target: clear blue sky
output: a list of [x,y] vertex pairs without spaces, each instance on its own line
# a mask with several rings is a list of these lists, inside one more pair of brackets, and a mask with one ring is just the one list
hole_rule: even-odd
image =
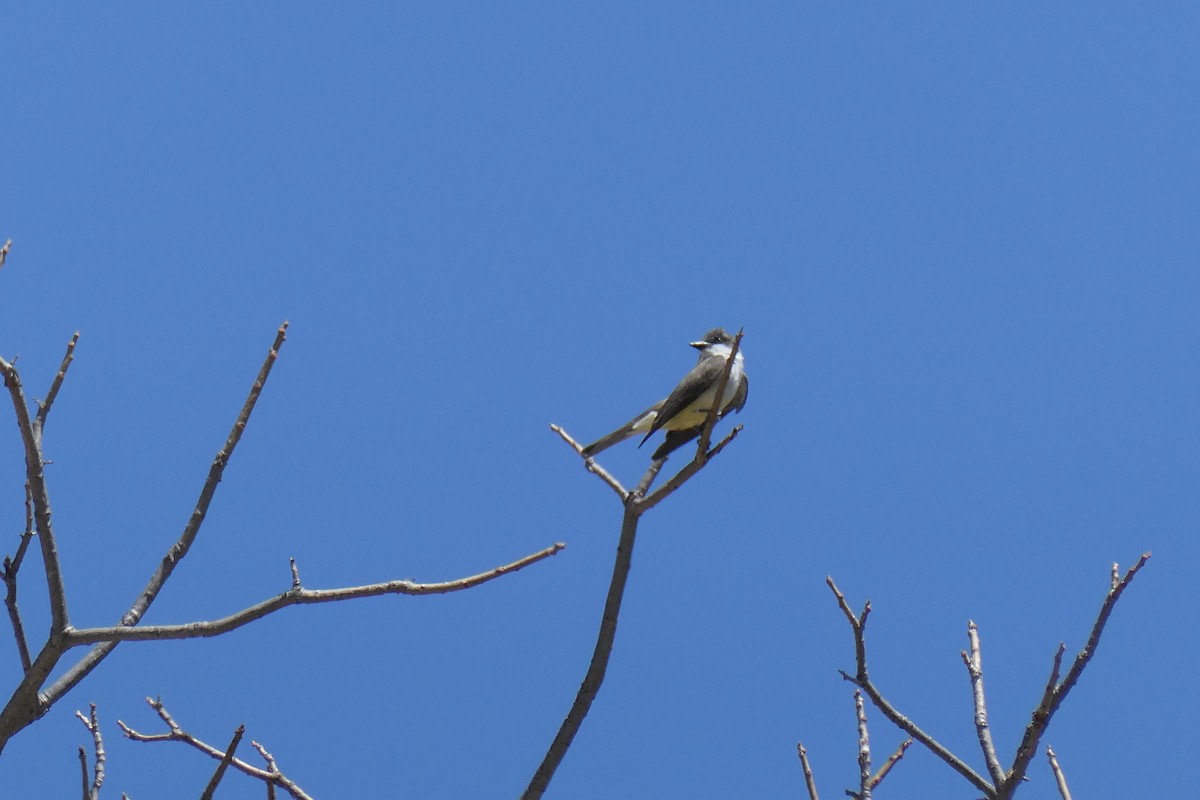
[[[89,741],[72,712],[97,702],[110,752],[105,797],[197,797],[214,765],[180,746],[127,743],[114,721],[159,730],[142,697],[160,694],[182,725],[217,743],[242,723],[316,797],[517,797],[568,709],[591,652],[617,536],[619,505],[547,428],[548,422],[590,440],[665,394],[696,357],[686,344],[712,325],[741,326],[752,388],[743,436],[705,472],[645,520],[608,681],[548,797],[802,797],[795,741],[808,744],[823,795],[838,796],[855,778],[849,632],[823,582],[832,573],[856,606],[871,598],[873,674],[897,705],[979,766],[961,651],[968,618],[980,623],[994,732],[1007,761],[1043,685],[1058,641],[1078,651],[1107,587],[1109,564],[1155,553],[1112,619],[1097,658],[1048,733],[1078,798],[1171,795],[1197,712],[1197,542],[1200,147],[1200,14],[1194,4],[641,5],[212,3],[196,6],[141,4],[8,8],[2,72],[0,236],[16,242],[0,278],[0,352],[18,361],[32,394],[43,394],[72,331],[82,331],[77,360],[47,428],[50,485],[73,619],[82,626],[116,622],[178,532],[280,321],[293,330],[197,544],[147,619],[158,624],[222,616],[287,588],[289,555],[313,589],[399,578],[441,581],[486,569],[562,540],[565,552],[520,574],[463,594],[293,609],[216,641],[122,645],[100,670],[2,754],[0,780],[5,796],[68,797],[78,793],[76,747]],[[915,746],[879,797],[963,798],[971,788]],[[0,425],[0,551],[12,552],[22,525],[20,444],[9,421]],[[21,595],[33,632],[45,629],[44,588],[31,561]],[[649,458],[629,443],[601,460],[631,482]],[[1021,798],[1057,798],[1040,753]],[[261,798],[261,786],[230,775],[219,797]],[[0,631],[0,680],[11,686],[19,662]],[[879,759],[902,738],[872,714]]]

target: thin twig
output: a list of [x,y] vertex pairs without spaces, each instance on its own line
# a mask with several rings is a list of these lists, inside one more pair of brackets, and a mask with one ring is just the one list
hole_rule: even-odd
[[[229,753],[228,749],[221,750],[208,744],[184,730],[171,716],[164,707],[161,699],[146,698],[146,701],[168,727],[168,732],[160,734],[142,734],[118,719],[117,724],[129,740],[144,742],[158,742],[171,741],[182,742],[202,752],[219,761],[223,761]],[[228,764],[242,773],[265,782],[270,786],[277,786],[284,789],[296,800],[313,800],[297,784],[282,773],[273,759],[258,742],[251,742],[263,757],[269,767],[265,770],[252,765],[236,757],[230,757]]]
[[361,586],[321,589],[294,588],[224,618],[173,625],[120,626],[73,629],[67,633],[67,640],[71,646],[110,642],[202,638],[224,634],[288,606],[316,604],[392,594],[409,595],[443,594],[468,589],[517,571],[556,554],[565,548],[564,542],[555,544],[510,563],[467,577],[439,583],[418,583],[408,580],[398,580]]
[[[587,470],[596,475],[611,488],[616,492],[623,502],[628,498],[628,493],[617,479],[601,466],[592,458],[584,458],[584,465]],[[552,423],[549,428],[556,433],[581,456],[583,447],[560,426]]]
[[987,768],[994,784],[998,785],[1005,779],[1005,771],[1000,762],[990,730],[984,686],[981,649],[977,625],[973,620],[968,620],[968,629],[969,651],[962,651],[961,655],[970,677],[974,709],[974,723]]
[[78,749],[78,757],[80,764],[82,790],[81,794],[82,800],[91,800],[89,774],[86,751],[81,745]]
[[81,335],[77,330],[68,343],[64,357],[48,392],[45,400],[38,403],[38,409],[35,419],[35,429],[40,440],[49,412],[58,394],[65,379],[67,371],[73,360],[75,349]]
[[[644,497],[649,488],[665,464],[665,459],[653,460],[635,487],[630,494],[634,498],[639,500]],[[648,508],[639,504],[639,514],[644,513]]]
[[906,738],[899,746],[888,758],[871,780],[871,787],[874,788],[878,786],[889,773],[892,769],[903,757],[907,750],[915,741],[911,738]]
[[806,749],[802,743],[797,743],[797,751],[804,775],[806,787],[810,800],[819,800],[819,797],[810,763],[808,759]]
[[83,746],[79,748],[80,759],[84,769],[84,800],[99,800],[101,788],[105,778],[105,768],[106,756],[96,710],[96,706],[93,702],[90,706],[89,717],[77,710],[76,715],[92,735],[95,755],[95,762],[93,776],[90,785],[87,779],[86,756]]
[[1063,772],[1058,762],[1056,755],[1051,746],[1047,745],[1046,752],[1052,772],[1055,778],[1057,787],[1062,800],[1072,800],[1070,792]]
[[5,557],[3,563],[2,577],[6,590],[5,603],[9,616],[23,673],[28,673],[31,667],[31,659],[28,643],[18,605],[18,574],[25,557],[30,541],[34,535],[32,502],[28,482],[25,486],[25,528],[20,538],[14,557]]
[[244,723],[236,729],[231,741],[207,786],[201,796],[201,800],[212,800],[216,789],[234,758],[235,752],[244,734],[245,728]]

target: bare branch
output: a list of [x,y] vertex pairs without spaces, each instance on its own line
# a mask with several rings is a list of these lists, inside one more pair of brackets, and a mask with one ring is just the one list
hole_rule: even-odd
[[8,612],[23,672],[28,673],[31,667],[31,659],[27,639],[18,606],[18,589],[17,578],[31,539],[34,535],[32,502],[28,483],[25,483],[25,529],[21,536],[15,555],[11,557],[5,556],[3,563],[2,577],[6,590],[5,606]]
[[201,800],[212,800],[216,789],[222,779],[234,757],[235,752],[244,734],[245,726],[241,724],[235,731],[234,735],[210,781],[201,796]]
[[[865,649],[865,628],[871,609],[870,599],[865,602],[861,616],[856,616],[849,606],[844,596],[839,590],[831,576],[827,576],[826,582],[835,596],[840,608],[850,624],[854,633],[855,641],[857,672],[857,679],[865,681],[867,677],[867,663]],[[850,680],[843,671],[843,677]]]
[[50,505],[44,470],[45,460],[42,452],[40,432],[30,415],[19,374],[14,365],[0,358],[0,373],[3,373],[4,383],[9,392],[25,453],[26,477],[34,509],[34,521],[43,558],[43,565],[46,575],[51,615],[50,639],[54,638],[69,625],[65,589],[52,526]]
[[89,775],[86,751],[81,745],[78,749],[78,755],[81,771],[82,793],[81,792],[82,800],[90,800],[91,796],[90,789]]
[[977,625],[973,620],[968,620],[968,635],[970,652],[963,651],[961,655],[968,671],[972,687],[974,710],[974,723],[987,768],[994,784],[998,785],[1005,779],[1005,771],[999,760],[989,726],[984,687],[981,651]]
[[715,447],[710,451],[705,451],[698,448],[696,457],[656,491],[640,502],[644,510],[649,510],[664,500],[703,468],[735,438],[743,427],[739,425],[734,427],[726,437]]
[[[215,456],[195,508],[179,539],[168,551],[145,587],[118,624],[122,627],[134,627],[145,614],[178,564],[186,555],[198,534],[223,473],[241,437],[286,337],[287,324],[286,320],[277,331],[276,337],[223,446]],[[44,694],[47,707],[80,682],[88,674],[115,648],[120,639],[115,638],[102,641],[59,678]],[[66,630],[65,624],[59,630]]]
[[522,796],[523,800],[535,800],[541,798],[582,724],[603,682],[614,642],[624,592],[630,568],[640,515],[636,502],[628,502],[626,506],[610,585],[594,652],[573,704],[529,785]]
[[810,763],[809,762],[806,749],[802,743],[797,743],[797,751],[805,778],[806,787],[810,800],[819,800],[819,797]]
[[408,595],[442,594],[468,589],[516,571],[556,554],[565,548],[565,543],[557,543],[511,563],[460,579],[437,583],[418,583],[408,580],[398,580],[361,586],[314,590],[295,587],[260,603],[218,620],[179,624],[129,627],[120,625],[111,627],[72,629],[67,634],[67,642],[72,646],[88,644],[211,637],[226,633],[288,606],[314,604],[393,594]]
[[[33,510],[33,528],[37,534],[47,586],[51,628],[39,653],[25,667],[24,675],[0,713],[0,751],[11,736],[45,713],[49,705],[39,691],[66,650],[62,634],[69,626],[65,588],[52,521],[52,515],[44,469],[46,463],[41,449],[41,436],[30,415],[19,374],[14,364],[0,358],[0,372],[12,403],[25,456],[27,489]],[[18,640],[25,635],[18,618]]]
[[1055,778],[1057,787],[1062,800],[1072,800],[1070,792],[1063,772],[1057,760],[1056,755],[1051,746],[1047,745],[1046,752],[1052,772]]
[[92,780],[89,786],[86,762],[86,755],[83,747],[78,748],[84,776],[83,791],[83,800],[99,800],[101,788],[105,778],[105,767],[106,755],[97,716],[96,706],[93,702],[90,706],[90,713],[87,717],[81,712],[77,710],[76,715],[92,735],[95,755],[95,762]]
[[[643,498],[657,476],[666,462],[664,458],[652,462],[631,493],[632,497],[639,500]],[[639,514],[643,513],[649,508],[639,503]]]
[[890,772],[893,767],[902,759],[907,750],[915,741],[911,738],[906,738],[899,746],[888,758],[871,780],[871,787],[876,788]]
[[0,268],[3,268],[10,250],[12,244],[12,240],[8,239],[3,246],[0,246]]
[[221,750],[208,744],[184,730],[171,716],[164,707],[161,699],[146,698],[146,702],[151,706],[168,727],[168,732],[160,734],[142,734],[119,720],[117,724],[129,740],[144,742],[154,742],[173,741],[185,743],[216,760],[224,762],[228,756],[228,764],[244,774],[265,782],[269,787],[276,786],[283,789],[296,800],[313,800],[297,784],[282,773],[278,768],[273,757],[257,742],[251,742],[267,763],[267,769],[256,767],[231,755],[230,748]]
[[855,690],[854,696],[858,736],[859,793],[846,792],[860,800],[870,800],[871,794],[871,756],[869,735],[862,692]]
[[870,603],[865,604],[861,618],[856,618],[845,599],[831,578],[827,578],[827,583],[838,600],[839,606],[850,622],[854,633],[856,656],[856,674],[852,676],[841,670],[843,678],[860,688],[880,711],[893,723],[906,732],[909,736],[922,744],[989,797],[995,793],[991,784],[934,738],[901,713],[885,699],[880,691],[868,677],[865,642],[865,629],[866,619],[870,611]]
[[[618,480],[591,458],[584,458],[584,465],[587,470],[596,475],[618,494],[623,503],[627,498],[629,493],[624,488]],[[560,426],[552,423],[549,428],[556,433],[582,457],[583,447]]]
[[55,377],[48,392],[45,400],[38,403],[39,408],[35,418],[35,429],[38,435],[39,442],[50,410],[66,377],[66,373],[73,360],[74,351],[80,336],[79,332],[75,332],[67,346],[66,352]]
[[1137,574],[1152,556],[1148,551],[1120,578],[1118,569],[1114,568],[1109,590],[1102,605],[1084,648],[1079,652],[1067,674],[1059,684],[1054,685],[1061,661],[1063,649],[1062,644],[1056,656],[1051,678],[1041,701],[1032,714],[1003,787],[998,787],[1000,800],[1007,800],[1024,779],[1026,772],[1040,740],[1056,711],[1077,682],[1083,671],[1094,655],[1104,628],[1118,600]]

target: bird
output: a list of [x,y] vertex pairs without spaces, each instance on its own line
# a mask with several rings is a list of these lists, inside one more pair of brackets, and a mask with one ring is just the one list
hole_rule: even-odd
[[[644,434],[639,447],[661,428],[666,431],[666,438],[651,457],[658,460],[699,436],[715,399],[717,386],[732,350],[734,339],[723,327],[710,329],[699,341],[690,342],[690,346],[701,351],[697,364],[678,384],[668,396],[635,417],[629,422],[582,449],[581,454],[586,458],[590,458],[620,442],[637,435]],[[748,382],[743,356],[739,349],[720,400],[719,416],[723,417],[732,411],[740,412],[748,398]]]

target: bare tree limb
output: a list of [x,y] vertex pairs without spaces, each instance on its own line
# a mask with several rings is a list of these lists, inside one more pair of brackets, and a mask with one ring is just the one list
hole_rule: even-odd
[[293,588],[262,602],[221,619],[172,625],[115,626],[98,628],[72,629],[66,639],[71,646],[110,642],[200,638],[221,635],[289,606],[316,604],[392,594],[409,595],[443,594],[468,589],[514,572],[556,554],[565,548],[564,542],[555,544],[510,563],[467,577],[439,583],[418,583],[408,580],[398,580],[361,586],[314,590],[298,587],[298,574],[293,573]]
[[1055,778],[1057,787],[1062,800],[1072,800],[1070,792],[1063,772],[1057,760],[1056,755],[1051,746],[1047,745],[1046,752],[1052,772]]
[[78,757],[80,764],[81,774],[82,790],[81,795],[83,800],[90,800],[90,792],[89,773],[87,759],[87,755],[83,746],[78,747]]
[[55,637],[69,624],[65,590],[51,519],[50,503],[44,473],[45,460],[42,452],[40,432],[31,417],[18,371],[13,364],[0,358],[0,369],[13,406],[25,454],[26,476],[34,509],[35,528],[42,553],[44,570],[46,574],[51,616],[51,639]]
[[859,792],[846,791],[848,795],[858,800],[871,800],[872,789],[871,778],[871,761],[870,742],[863,698],[861,690],[855,690],[854,697],[858,736],[858,754],[857,759],[859,770]]
[[915,741],[911,738],[906,738],[888,758],[871,780],[871,787],[873,788],[879,785],[892,769],[903,757],[907,750]]
[[841,670],[842,677],[862,690],[888,719],[907,733],[911,737],[922,744],[989,797],[994,796],[995,790],[989,782],[934,738],[901,713],[885,699],[868,675],[865,642],[865,632],[866,620],[870,610],[870,602],[866,604],[861,618],[855,616],[831,577],[827,577],[827,582],[838,601],[839,605],[849,621],[854,632],[857,668],[854,677]]
[[810,800],[819,800],[818,792],[816,787],[811,765],[808,759],[806,749],[802,743],[797,743],[797,751],[805,779],[805,784]]
[[[614,476],[590,458],[584,458],[584,465],[586,469],[596,475],[617,493],[618,497],[624,502],[629,494]],[[552,423],[549,428],[556,433],[581,456],[583,447],[560,426]]]
[[594,652],[573,704],[539,767],[523,795],[523,800],[535,800],[543,795],[556,770],[564,757],[598,693],[605,676],[615,637],[625,587],[631,565],[639,518],[636,503],[627,502],[611,580]]
[[95,761],[92,781],[88,782],[88,776],[86,754],[83,747],[79,748],[80,761],[83,768],[83,800],[99,800],[101,788],[105,778],[105,768],[106,756],[96,710],[96,706],[93,702],[90,706],[90,713],[87,717],[80,711],[76,710],[76,715],[92,735],[95,755]]
[[652,508],[664,500],[678,489],[688,480],[702,469],[731,442],[736,438],[744,426],[736,425],[722,441],[710,451],[698,450],[698,456],[642,502],[646,511]]
[[[613,647],[622,600],[632,562],[632,556],[640,517],[668,496],[702,468],[734,438],[740,426],[712,450],[708,450],[712,429],[719,417],[719,403],[714,401],[701,432],[694,457],[679,473],[653,494],[645,496],[667,459],[653,460],[633,491],[626,491],[622,485],[591,458],[584,458],[585,468],[597,475],[621,497],[624,508],[622,524],[612,575],[596,643],[591,660],[572,705],[539,766],[522,796],[523,800],[537,800],[542,797],[580,728],[603,682]],[[743,333],[739,331],[716,388],[716,397],[720,398],[731,373]],[[582,447],[557,424],[550,427],[583,458]]]
[[232,755],[229,749],[221,750],[206,743],[183,729],[166,710],[161,699],[146,698],[146,702],[153,708],[168,728],[168,732],[160,734],[143,734],[133,729],[122,721],[118,720],[118,725],[129,740],[144,742],[158,742],[169,741],[182,742],[219,761],[225,761],[228,756],[228,764],[244,774],[265,782],[268,786],[281,788],[296,800],[313,800],[296,783],[281,772],[272,756],[258,742],[252,741],[253,745],[267,763],[267,769],[256,767]]
[[[185,557],[198,534],[223,473],[242,435],[286,337],[288,324],[286,320],[277,331],[276,337],[223,446],[215,455],[195,508],[178,541],[170,548],[144,589],[120,621],[119,627],[133,627],[138,623],[152,604],[180,561]],[[82,658],[45,691],[45,702],[48,707],[76,685],[108,656],[121,640],[113,638],[101,642]]]
[[67,371],[74,358],[74,351],[79,340],[80,334],[77,330],[72,337],[67,346],[66,352],[45,399],[38,402],[38,409],[34,422],[36,432],[40,443],[46,420],[50,410],[58,394],[65,379]]
[[987,768],[994,784],[998,785],[1005,779],[1005,772],[997,755],[989,724],[984,687],[981,651],[977,625],[973,620],[968,620],[969,653],[962,650],[961,655],[970,677],[974,708],[974,722],[978,739],[982,750]]
[[19,610],[17,576],[34,533],[32,503],[29,486],[25,483],[25,529],[20,538],[14,557],[5,556],[1,574],[6,590],[5,604],[8,612],[23,672],[28,673],[31,667],[31,659],[27,639]]
[[[11,736],[41,716],[50,706],[38,692],[65,651],[63,635],[69,624],[66,594],[52,521],[51,508],[44,470],[46,462],[41,449],[41,434],[30,414],[19,374],[14,364],[0,358],[0,372],[12,403],[24,451],[28,492],[33,509],[33,521],[42,557],[43,569],[46,579],[51,622],[47,638],[38,655],[30,660],[21,680],[0,712],[0,751]],[[19,638],[24,635],[23,627],[19,627]],[[12,580],[16,579],[14,570]]]
[[[558,543],[516,561],[478,574],[446,582],[422,584],[406,580],[314,591],[302,587],[295,560],[291,562],[292,584],[289,590],[222,619],[174,625],[137,626],[196,539],[226,467],[242,435],[286,337],[287,323],[283,322],[225,442],[213,460],[194,509],[180,537],[168,551],[143,590],[116,626],[76,629],[70,625],[53,532],[44,477],[41,432],[73,359],[78,333],[72,339],[45,401],[40,403],[36,417],[30,418],[19,375],[12,363],[0,359],[0,372],[12,400],[27,458],[26,530],[14,558],[5,558],[2,576],[6,586],[6,603],[25,674],[0,714],[0,750],[13,735],[41,716],[94,669],[122,641],[194,638],[212,636],[232,630],[287,606],[313,604],[389,594],[421,595],[451,592],[470,588],[523,568],[559,552],[566,546]],[[17,575],[30,542],[36,532],[41,548],[49,587],[52,622],[50,634],[38,654],[31,658],[17,603]],[[91,644],[92,648],[43,692],[42,688],[64,654],[71,648]]]
[[233,760],[235,752],[244,734],[245,726],[241,724],[235,731],[234,735],[210,781],[201,796],[201,800],[212,800],[216,789],[226,772],[228,767]]
[[[34,531],[33,476],[27,474],[31,463],[30,446],[34,451],[39,474],[46,461],[42,455],[42,433],[49,410],[60,389],[80,335],[77,331],[68,344],[66,353],[48,393],[46,401],[41,403],[35,417],[29,422],[27,406],[24,415],[18,414],[18,423],[26,449],[27,475],[25,486],[25,511],[26,525],[15,556],[4,560],[2,577],[6,588],[6,604],[24,674],[28,674],[32,665],[28,644],[17,601],[17,576]],[[50,585],[52,612],[56,601],[61,602],[61,617],[52,619],[52,626],[66,621],[65,592],[56,558],[48,567],[57,577],[47,571],[47,578]],[[5,371],[6,386],[22,396],[13,395],[13,403],[25,403],[14,364],[7,364]],[[45,513],[46,528],[49,529],[49,503],[43,478],[41,482],[41,498]],[[52,535],[49,542],[52,550],[54,545]],[[9,385],[10,373],[14,385]],[[61,628],[51,627],[55,632]]]
[[[870,771],[872,758],[862,690],[856,690],[853,695],[858,736],[859,791],[846,790],[845,794],[859,800],[869,800],[875,788],[880,785],[893,768],[903,757],[914,740],[909,738],[902,742],[873,776]],[[811,766],[807,756],[807,752],[802,743],[797,743],[797,751],[805,777],[806,787],[810,800],[819,800]]]
[[[859,687],[891,721],[925,746],[985,794],[989,800],[1009,800],[1024,780],[1032,756],[1051,719],[1094,655],[1105,625],[1120,597],[1151,556],[1146,552],[1122,577],[1114,564],[1109,590],[1084,647],[1076,657],[1066,676],[1059,680],[1065,646],[1060,644],[1054,657],[1051,671],[1040,701],[1032,714],[1014,758],[1013,765],[1007,772],[1001,767],[990,732],[983,687],[981,649],[976,625],[970,621],[968,628],[970,651],[960,653],[972,680],[977,735],[995,785],[990,784],[955,755],[901,714],[884,697],[868,676],[865,646],[865,625],[870,606],[868,601],[861,616],[857,618],[830,577],[826,580],[854,631],[857,670],[854,676],[842,671],[843,678]],[[1064,780],[1059,791],[1066,790]]]
[[1077,655],[1062,682],[1050,688],[1057,676],[1063,649],[1062,644],[1056,656],[1050,684],[1039,705],[1034,709],[1003,787],[999,787],[998,797],[1002,800],[1008,800],[1022,781],[1038,745],[1054,714],[1079,679],[1083,671],[1094,655],[1105,626],[1117,602],[1137,574],[1152,556],[1147,552],[1120,578],[1118,564],[1113,565],[1110,582],[1110,587],[1084,647]]

